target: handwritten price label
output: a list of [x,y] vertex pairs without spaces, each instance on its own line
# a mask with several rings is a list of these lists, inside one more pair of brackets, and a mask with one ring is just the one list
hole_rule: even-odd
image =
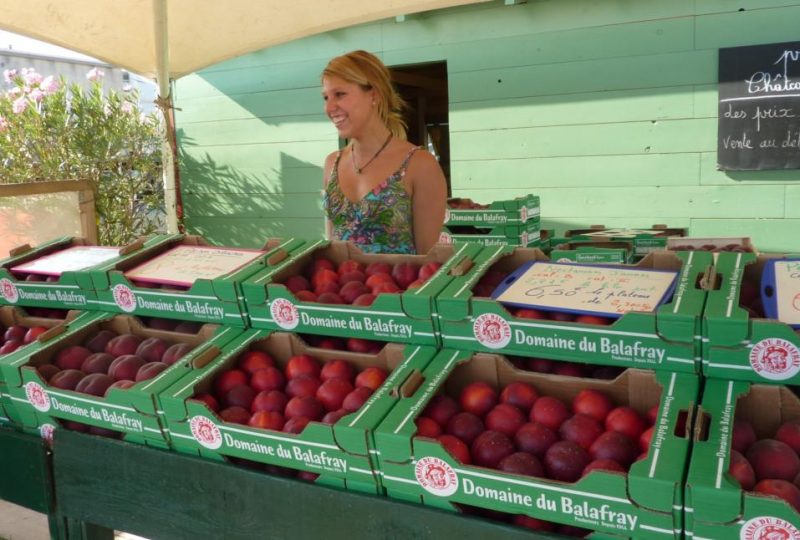
[[777,261],[774,263],[775,275],[775,293],[777,309],[777,319],[793,326],[800,325],[800,260],[794,260],[790,261]]
[[231,273],[264,254],[264,252],[255,250],[241,250],[201,246],[178,246],[125,273],[128,279],[160,283],[183,285],[190,285],[198,279],[214,279]]
[[666,297],[672,289],[677,273],[668,271],[570,264],[535,262],[522,272],[514,282],[498,296],[497,301],[549,309],[610,314],[622,314],[632,311],[653,311]]
[[119,248],[115,247],[95,246],[74,246],[39,258],[29,262],[10,268],[15,272],[24,272],[60,276],[63,272],[82,270],[102,263],[119,256]]

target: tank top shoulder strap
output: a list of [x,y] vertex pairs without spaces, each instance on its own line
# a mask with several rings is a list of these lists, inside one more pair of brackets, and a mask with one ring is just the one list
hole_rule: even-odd
[[408,165],[415,152],[422,148],[419,146],[414,146],[408,153],[404,159],[401,165],[396,174],[396,176],[401,177],[404,175],[408,167]]
[[338,183],[338,166],[341,158],[343,154],[343,150],[339,150],[335,158],[329,178],[329,182],[330,182],[336,179]]

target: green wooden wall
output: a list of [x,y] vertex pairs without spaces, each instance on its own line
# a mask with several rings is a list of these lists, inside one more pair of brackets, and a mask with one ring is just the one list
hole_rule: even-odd
[[187,229],[224,245],[257,246],[268,236],[322,236],[321,187],[323,157],[338,146],[335,130],[322,112],[319,74],[330,57],[358,48],[374,51],[390,66],[446,60],[449,78],[452,193],[484,202],[529,193],[541,195],[543,226],[562,230],[594,224],[641,227],[657,223],[689,228],[693,236],[750,236],[760,250],[800,250],[800,170],[725,173],[716,169],[718,48],[799,40],[800,0],[533,0],[511,7],[497,0],[483,4],[406,16],[402,23],[392,19],[323,34],[243,56],[179,80],[176,86],[177,121],[181,154],[181,183]]

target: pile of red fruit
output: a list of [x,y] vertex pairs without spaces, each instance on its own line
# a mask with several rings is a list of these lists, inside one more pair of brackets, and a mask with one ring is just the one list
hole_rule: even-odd
[[775,496],[784,500],[800,513],[800,418],[786,421],[777,429],[772,438],[758,439],[751,423],[741,418],[735,418],[732,432],[729,472],[740,484],[743,490],[765,495]]
[[386,262],[375,262],[367,264],[351,259],[346,259],[337,265],[328,258],[318,256],[306,270],[304,275],[291,275],[282,282],[300,301],[333,304],[350,304],[360,306],[370,306],[380,293],[397,293],[422,286],[432,276],[438,271],[443,264],[433,261],[420,265],[413,262],[400,262],[393,265]]
[[531,517],[523,514],[513,514],[467,505],[459,504],[458,507],[463,513],[506,523],[533,530],[550,532],[554,532],[561,535],[573,537],[586,537],[594,531],[570,525],[562,524]]
[[300,335],[302,340],[314,347],[332,350],[348,351],[357,353],[376,354],[380,352],[386,343],[379,341],[362,339],[360,338],[343,338],[328,336],[322,336],[307,334]]
[[447,200],[447,204],[448,208],[454,209],[467,210],[474,210],[485,209],[489,208],[489,204],[481,204],[474,202],[468,198],[451,198]]
[[218,374],[213,381],[213,393],[198,393],[192,398],[202,401],[225,421],[260,428],[299,434],[310,421],[319,421],[332,425],[344,415],[357,411],[383,383],[387,376],[386,370],[377,366],[371,366],[359,371],[357,367],[343,359],[334,359],[324,362],[308,354],[300,354],[290,357],[282,367],[270,354],[261,350],[250,350],[243,353],[237,360],[236,366]]
[[417,436],[435,438],[461,463],[491,468],[514,474],[521,474],[573,483],[592,470],[627,472],[633,462],[645,457],[649,448],[658,407],[654,406],[644,415],[629,406],[615,406],[607,395],[595,389],[584,389],[575,396],[570,406],[555,397],[541,395],[532,385],[520,381],[510,383],[499,392],[490,384],[478,380],[467,385],[456,400],[445,394],[435,396],[417,420]]
[[152,378],[172,365],[191,350],[192,346],[186,343],[171,343],[156,337],[147,338],[131,333],[118,334],[111,330],[103,329],[83,340],[83,344],[64,347],[54,355],[52,362],[39,365],[36,369],[49,386],[65,390],[71,390],[97,396],[105,396],[110,388],[128,388],[138,382]]
[[148,282],[144,281],[135,280],[131,280],[131,284],[137,288],[158,289],[173,291],[188,291],[193,285],[184,285]]
[[155,317],[151,317],[142,319],[142,322],[146,327],[161,330],[182,333],[195,334],[200,330],[202,323],[191,321],[182,321],[171,319]]
[[2,339],[0,339],[0,355],[4,355],[13,352],[21,346],[28,344],[35,340],[38,336],[46,331],[47,327],[37,326],[29,327],[17,324],[10,326],[3,331]]
[[625,368],[616,366],[609,366],[590,364],[583,364],[575,362],[565,362],[539,358],[534,358],[514,357],[510,356],[509,359],[516,368],[521,370],[565,376],[607,380],[614,379],[622,373]]
[[49,308],[33,307],[26,307],[25,310],[27,314],[33,317],[37,317],[51,319],[60,319],[62,320],[66,318],[68,310],[64,309]]

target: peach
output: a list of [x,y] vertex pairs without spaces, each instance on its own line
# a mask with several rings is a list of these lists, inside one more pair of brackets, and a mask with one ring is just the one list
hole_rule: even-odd
[[371,293],[366,293],[359,296],[354,300],[352,304],[356,306],[371,306],[375,299],[375,295]]
[[372,262],[366,266],[364,271],[367,276],[371,276],[378,273],[391,274],[392,268],[391,264],[384,262]]
[[394,280],[391,276],[389,272],[377,272],[379,273],[368,274],[364,284],[370,289],[373,290],[378,286],[383,283],[389,283],[395,286],[397,286]]
[[400,262],[395,264],[391,274],[395,282],[403,289],[407,288],[409,284],[416,280],[419,272],[419,268],[417,264],[412,262]]
[[561,425],[558,432],[562,440],[569,440],[575,442],[585,449],[589,450],[592,445],[604,431],[602,425],[593,417],[586,414],[578,413],[567,420]]
[[636,459],[639,453],[639,449],[635,440],[620,432],[612,431],[607,431],[599,436],[591,445],[589,449],[590,455],[594,460],[603,459],[609,459],[614,461],[626,468]]
[[339,291],[339,295],[347,304],[351,304],[361,295],[369,293],[368,287],[359,281],[349,281],[343,285]]
[[460,412],[451,417],[445,428],[446,433],[457,437],[465,443],[469,445],[482,433],[485,431],[485,426],[480,417],[468,412]]
[[556,434],[550,429],[542,424],[535,422],[531,422],[525,424],[518,429],[514,436],[515,443],[518,449],[532,454],[540,458],[544,456],[548,448],[559,440]]
[[32,342],[38,338],[38,336],[47,331],[46,327],[39,326],[35,326],[28,329],[23,339],[23,344],[27,344]]
[[5,342],[0,348],[0,355],[8,354],[14,351],[24,344],[20,341],[11,339]]
[[488,430],[482,433],[474,440],[470,446],[470,451],[473,461],[477,465],[492,468],[496,468],[503,459],[515,452],[514,444],[508,436],[500,432]]
[[124,379],[129,380],[134,380],[138,371],[145,363],[145,361],[136,355],[129,354],[117,357],[110,365],[107,373],[116,380],[120,380]]
[[649,408],[646,414],[647,421],[651,425],[655,424],[658,417],[660,405],[656,404]]
[[314,396],[320,386],[321,382],[319,378],[309,375],[300,375],[289,380],[286,385],[285,390],[286,393],[290,398],[300,396]]
[[137,371],[135,378],[134,377],[135,382],[139,382],[151,379],[155,377],[169,367],[166,363],[160,362],[147,362]]
[[250,385],[258,392],[274,390],[282,391],[286,383],[285,377],[281,370],[276,367],[268,367],[256,371],[252,376],[250,380]]
[[185,343],[175,343],[167,348],[163,355],[161,361],[168,365],[172,365],[179,360],[193,349],[192,345]]
[[250,410],[253,401],[256,395],[255,389],[246,384],[241,384],[233,387],[226,392],[222,397],[222,405],[225,407],[241,407],[245,409]]
[[219,413],[220,418],[225,422],[247,425],[251,415],[244,407],[234,406],[223,409]]
[[73,345],[65,348],[58,352],[53,363],[62,370],[67,369],[80,369],[84,361],[92,354],[90,350],[80,345]]
[[518,408],[526,414],[528,414],[531,408],[539,396],[535,388],[529,384],[517,381],[506,385],[501,392],[499,398],[500,402],[509,404]]
[[441,426],[445,426],[453,415],[455,415],[460,409],[456,401],[451,397],[444,394],[436,394],[430,401],[423,411],[422,415],[432,419]]
[[43,364],[36,367],[36,369],[42,379],[46,382],[50,380],[55,374],[61,371],[58,367],[52,364]]
[[422,416],[416,419],[415,423],[417,427],[416,436],[420,437],[437,438],[442,434],[442,429],[437,422],[430,418]]
[[800,512],[800,489],[793,484],[787,481],[779,479],[765,479],[757,483],[754,488],[755,492],[780,498],[784,500],[798,512]]
[[284,368],[284,372],[287,379],[291,379],[301,375],[310,375],[319,378],[321,371],[320,363],[314,358],[306,354],[300,354],[291,357],[286,364]]
[[393,282],[384,281],[371,288],[371,292],[376,296],[384,293],[391,294],[399,293],[403,290],[397,285]]
[[327,412],[320,421],[325,424],[331,425],[336,423],[343,417],[350,413],[344,409],[337,409],[339,410],[331,411]]
[[191,399],[203,402],[211,411],[218,412],[219,410],[219,404],[216,398],[212,395],[208,393],[201,393],[194,395]]
[[248,421],[249,426],[261,429],[267,429],[279,431],[283,428],[285,421],[284,417],[280,412],[270,411],[257,411],[252,415]]
[[104,396],[108,388],[115,382],[113,378],[103,373],[93,373],[84,377],[75,387],[75,391],[97,396]]
[[107,374],[110,366],[114,359],[114,357],[109,354],[102,352],[94,353],[88,356],[81,365],[80,370],[87,374],[98,373]]
[[627,472],[627,470],[618,463],[612,459],[594,459],[582,470],[581,477],[585,476],[594,470],[600,470],[612,472]]
[[[334,411],[342,408],[345,398],[353,391],[354,387],[347,379],[339,378],[331,378],[324,381],[316,390],[315,394],[317,398],[327,411]],[[290,381],[290,385],[294,381],[302,379],[300,378]]]
[[345,397],[342,404],[342,408],[349,412],[354,412],[360,409],[373,393],[373,390],[364,386],[357,387],[346,396]]
[[748,449],[757,439],[754,428],[750,422],[744,419],[739,418],[735,418],[731,432],[731,447],[744,455]]
[[[248,382],[248,376],[244,371],[234,368],[218,374],[214,380],[214,387],[216,396],[222,396],[228,392],[232,388],[238,385],[247,384]],[[260,388],[256,388],[256,390],[261,390]]]
[[294,397],[289,400],[283,413],[287,419],[298,417],[304,417],[310,420],[320,420],[325,411],[323,405],[313,396],[307,396],[303,397]]
[[470,451],[468,447],[463,441],[452,435],[445,434],[440,436],[438,439],[443,448],[459,462],[463,464],[471,464],[472,461]]
[[317,302],[327,304],[346,304],[345,300],[338,294],[335,292],[323,292],[318,295]]
[[729,468],[728,472],[738,481],[744,491],[751,491],[756,483],[755,473],[749,461],[739,452],[735,450],[731,450],[730,457]]
[[323,365],[320,374],[320,378],[324,381],[329,379],[338,378],[353,382],[355,375],[355,369],[350,363],[342,359],[335,359],[327,362]]
[[139,336],[132,334],[121,334],[109,340],[104,351],[105,352],[115,357],[126,355],[134,355],[139,346],[143,340]]
[[655,428],[654,426],[651,426],[644,431],[642,433],[638,439],[639,447],[642,452],[648,452],[651,442],[653,433]]
[[544,469],[539,459],[531,454],[524,452],[516,452],[507,456],[500,461],[497,466],[498,470],[513,474],[518,474],[530,476],[541,477],[544,475]]
[[314,288],[313,293],[317,295],[318,301],[322,302],[318,297],[325,293],[334,294],[338,295],[340,288],[339,282],[334,281],[323,281]]
[[432,261],[424,264],[420,267],[418,274],[418,279],[424,282],[431,278],[441,267],[442,263],[436,261]]
[[197,334],[203,324],[191,321],[182,321],[176,325],[173,331],[175,332],[189,334]]
[[384,382],[388,375],[385,369],[377,366],[370,366],[358,373],[355,379],[354,385],[357,387],[366,387],[373,391],[377,390]]
[[110,390],[115,388],[122,389],[127,389],[133,386],[136,382],[129,380],[119,380],[110,385],[106,391],[105,396],[109,395]]
[[341,262],[340,262],[337,268],[337,272],[340,276],[345,273],[355,271],[364,271],[364,265],[356,260],[351,259],[347,259]]
[[495,389],[487,383],[482,381],[477,381],[469,384],[462,390],[459,397],[459,401],[462,409],[482,417],[492,409],[498,403],[498,395]]
[[637,440],[641,434],[647,427],[645,421],[635,409],[627,406],[621,406],[611,410],[605,420],[605,428],[609,431],[616,431],[624,434],[633,440]]
[[366,275],[362,271],[354,270],[355,271],[350,271],[340,274],[340,283],[345,284],[349,282],[354,281],[364,284],[366,279]]
[[11,340],[22,342],[24,340],[25,334],[28,332],[29,328],[21,325],[12,325],[8,327],[3,335],[3,339],[6,341]]
[[549,396],[542,396],[534,403],[529,416],[529,420],[539,423],[556,432],[564,421],[565,422],[570,415],[568,408],[563,402],[556,398]]
[[285,393],[279,390],[265,390],[257,393],[254,398],[251,404],[251,412],[264,411],[268,411],[283,412],[288,401],[288,398]]
[[321,269],[314,273],[311,278],[311,283],[312,289],[316,292],[327,284],[331,284],[339,285],[339,277],[333,270]]
[[318,296],[314,292],[310,291],[298,291],[295,295],[297,299],[303,302],[317,302]]
[[310,270],[312,274],[320,270],[320,269],[335,270],[336,266],[331,260],[323,256],[317,256],[313,261],[310,267]]
[[141,342],[137,348],[135,354],[141,357],[147,362],[161,362],[166,350],[170,345],[163,340],[156,337],[150,337]]
[[774,438],[786,444],[794,450],[798,454],[800,454],[800,419],[792,419],[794,420],[789,420],[783,423],[777,430]]
[[607,415],[613,409],[613,405],[608,397],[600,391],[592,389],[584,389],[577,394],[573,401],[573,412],[586,414],[593,417],[599,421],[604,422]]
[[53,375],[48,382],[49,386],[65,390],[74,390],[80,381],[84,378],[85,374],[77,369],[65,369]]
[[579,445],[571,441],[558,441],[549,448],[546,453],[544,459],[545,469],[549,478],[556,480],[568,482],[573,482],[579,479],[583,471],[591,461],[589,453]]
[[500,403],[487,413],[485,420],[487,429],[500,432],[512,438],[516,432],[522,425],[526,423],[526,416],[515,406],[505,403]]
[[303,276],[299,275],[293,275],[286,279],[284,283],[288,290],[295,294],[300,291],[306,291],[310,290],[310,284],[308,280]]
[[763,439],[751,444],[745,455],[752,466],[758,480],[773,479],[785,480],[791,483],[800,471],[800,457],[785,443],[772,439]]
[[284,425],[282,431],[288,433],[298,434],[302,432],[311,420],[304,416],[300,416],[294,417],[288,419]]

